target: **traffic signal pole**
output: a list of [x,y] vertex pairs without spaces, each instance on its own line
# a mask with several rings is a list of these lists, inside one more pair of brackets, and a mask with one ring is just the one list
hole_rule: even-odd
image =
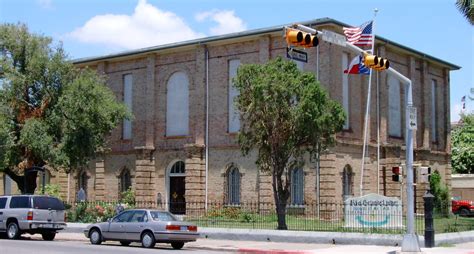
[[[391,67],[385,70],[406,85],[405,86],[407,92],[406,97],[405,120],[406,126],[405,124],[406,133],[405,137],[406,147],[406,169],[407,179],[406,183],[407,201],[407,231],[403,238],[401,252],[421,252],[419,245],[419,241],[414,229],[415,219],[414,208],[413,165],[413,131],[409,125],[410,111],[409,109],[413,106],[412,89],[412,81]],[[364,53],[364,51],[356,46],[346,42],[346,47],[357,53]]]
[[[410,109],[413,105],[412,90],[412,81],[391,67],[390,67],[385,70],[404,84],[407,92],[406,96],[405,121],[406,135],[405,134],[406,150],[406,169],[407,179],[406,183],[407,201],[407,231],[403,238],[401,249],[402,252],[410,252],[414,253],[421,252],[419,245],[418,237],[415,233],[415,226],[414,228],[415,220],[414,206],[413,165],[413,130],[410,126],[409,122],[410,116]],[[309,33],[318,34],[322,34],[320,31],[298,24],[296,28]],[[345,47],[358,54],[365,53],[365,51],[345,41]]]

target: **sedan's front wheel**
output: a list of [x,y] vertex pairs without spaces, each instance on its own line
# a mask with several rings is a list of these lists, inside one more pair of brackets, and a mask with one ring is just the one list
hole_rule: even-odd
[[102,240],[102,237],[100,231],[96,228],[95,228],[91,230],[89,235],[90,241],[92,244],[97,245],[101,244]]
[[156,242],[154,236],[151,232],[147,231],[143,233],[141,239],[142,246],[146,248],[153,248],[155,246]]

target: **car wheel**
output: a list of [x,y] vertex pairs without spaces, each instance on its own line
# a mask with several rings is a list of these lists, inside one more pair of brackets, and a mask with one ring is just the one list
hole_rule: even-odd
[[156,244],[154,236],[151,232],[148,231],[143,233],[141,239],[142,247],[149,248],[153,248],[155,245]]
[[102,236],[100,232],[97,228],[95,228],[90,231],[89,236],[91,244],[98,245],[102,243]]
[[171,245],[173,248],[174,249],[182,249],[184,245],[184,242],[175,242],[171,243]]
[[459,211],[459,215],[462,216],[468,216],[470,215],[470,211],[468,209],[464,208],[463,208]]
[[42,235],[42,239],[46,241],[50,241],[54,240],[56,233],[52,232],[47,232],[49,233],[43,233]]
[[120,244],[123,246],[128,246],[132,243],[129,241],[120,241]]
[[10,222],[7,227],[7,237],[10,239],[19,239],[20,235],[20,232],[18,224],[15,222]]

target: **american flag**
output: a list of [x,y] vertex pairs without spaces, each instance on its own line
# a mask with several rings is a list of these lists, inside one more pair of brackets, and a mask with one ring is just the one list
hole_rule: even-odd
[[343,27],[343,31],[347,38],[347,41],[352,44],[358,46],[371,46],[373,42],[372,29],[372,27],[373,21],[370,21],[363,24],[359,27],[354,27],[346,28],[348,27]]

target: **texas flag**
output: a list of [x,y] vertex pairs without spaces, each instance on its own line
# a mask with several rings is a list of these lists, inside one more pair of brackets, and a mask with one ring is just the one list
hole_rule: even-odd
[[349,65],[348,69],[344,70],[344,73],[349,74],[364,74],[369,75],[370,73],[370,69],[365,66],[362,61],[362,56],[355,56],[357,57],[353,58]]

